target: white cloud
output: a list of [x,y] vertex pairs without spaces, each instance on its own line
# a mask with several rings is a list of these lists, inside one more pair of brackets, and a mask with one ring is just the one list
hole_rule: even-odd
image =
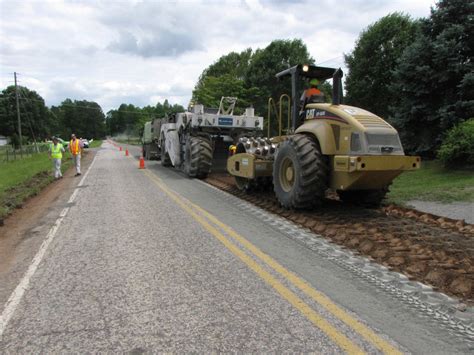
[[0,0],[0,84],[3,88],[11,84],[13,70],[20,73],[20,83],[36,91],[45,98],[48,105],[59,104],[64,98],[95,100],[107,111],[123,103],[139,105],[155,104],[167,98],[170,102],[187,105],[195,83],[203,70],[221,56],[231,51],[240,51],[250,46],[254,49],[265,47],[274,39],[302,38],[316,62],[329,66],[343,66],[343,54],[351,50],[360,31],[386,14],[397,11],[405,12],[415,18],[428,15],[434,0],[377,0],[355,1],[351,0],[291,1],[170,1],[152,2],[39,1],[19,2]]

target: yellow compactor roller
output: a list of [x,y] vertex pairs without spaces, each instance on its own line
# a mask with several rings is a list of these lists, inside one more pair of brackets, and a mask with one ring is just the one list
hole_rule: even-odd
[[[388,123],[376,115],[363,109],[342,104],[342,70],[331,68],[302,65],[298,65],[277,74],[277,79],[290,75],[292,84],[291,111],[291,123],[283,136],[281,132],[281,106],[280,104],[279,136],[263,138],[242,137],[236,145],[234,154],[227,161],[227,171],[234,176],[238,187],[249,191],[256,187],[266,188],[272,185],[277,198],[284,208],[311,208],[319,206],[323,200],[328,189],[336,191],[341,200],[370,205],[379,205],[384,197],[392,180],[404,171],[414,170],[420,168],[420,158],[416,156],[405,156],[397,131]],[[321,95],[304,99],[299,98],[301,83],[305,80],[314,78],[322,81],[332,79],[332,102],[327,104]]]

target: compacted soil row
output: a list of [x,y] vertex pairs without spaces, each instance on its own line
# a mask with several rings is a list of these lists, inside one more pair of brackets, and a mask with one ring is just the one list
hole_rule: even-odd
[[474,304],[474,226],[464,222],[443,218],[396,206],[389,206],[378,209],[369,209],[358,206],[352,206],[333,199],[327,199],[323,207],[314,211],[289,211],[281,208],[272,191],[261,192],[256,190],[250,194],[240,191],[235,185],[233,178],[227,175],[214,175],[208,177],[205,181],[210,184],[271,212],[277,214],[326,237],[336,243],[357,251],[361,254],[369,257],[377,262],[406,275],[411,279],[431,285],[436,289],[448,294],[456,296],[468,304]]

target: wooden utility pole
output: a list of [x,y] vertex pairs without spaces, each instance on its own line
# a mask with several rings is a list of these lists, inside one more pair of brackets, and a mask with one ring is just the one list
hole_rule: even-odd
[[20,113],[19,102],[19,98],[17,82],[17,74],[18,73],[14,72],[15,91],[16,97],[16,107],[17,111],[18,127],[19,138],[20,148],[20,154],[22,154],[22,141],[21,122]]

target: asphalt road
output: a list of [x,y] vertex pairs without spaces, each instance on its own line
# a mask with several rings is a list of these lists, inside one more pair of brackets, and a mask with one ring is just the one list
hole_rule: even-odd
[[159,162],[147,162],[147,169],[139,171],[137,161],[106,142],[46,237],[45,242],[2,311],[0,322],[0,352],[14,353],[125,352],[248,352],[389,353],[403,352],[426,353],[469,353],[472,349],[471,345],[437,322],[370,284],[362,281],[336,263],[318,258],[314,252],[289,237],[290,232],[278,228],[222,197],[222,193],[198,181],[188,179],[175,170],[162,168]]

